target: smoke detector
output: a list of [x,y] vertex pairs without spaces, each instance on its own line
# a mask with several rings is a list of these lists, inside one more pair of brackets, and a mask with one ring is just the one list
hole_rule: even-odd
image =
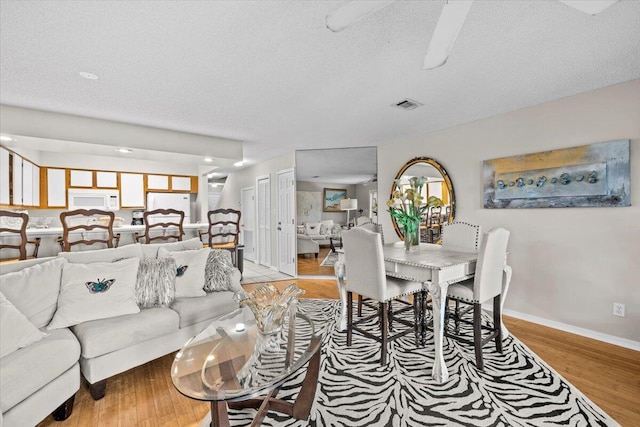
[[409,99],[405,99],[401,101],[393,104],[391,106],[396,107],[405,110],[413,110],[420,106],[424,105],[416,101]]

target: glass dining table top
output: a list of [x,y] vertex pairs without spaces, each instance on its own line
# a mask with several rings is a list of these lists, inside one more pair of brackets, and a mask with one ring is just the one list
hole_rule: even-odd
[[187,397],[205,401],[238,401],[256,397],[271,389],[279,386],[288,379],[291,374],[303,366],[319,350],[321,330],[303,313],[295,313],[293,323],[287,315],[280,332],[265,336],[259,333],[254,316],[250,309],[243,307],[215,319],[204,330],[189,340],[176,355],[171,370],[171,378],[176,389]]

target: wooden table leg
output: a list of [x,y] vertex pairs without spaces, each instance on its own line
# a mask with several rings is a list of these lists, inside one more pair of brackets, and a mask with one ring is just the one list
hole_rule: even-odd
[[211,401],[211,427],[230,427],[226,403],[222,401]]

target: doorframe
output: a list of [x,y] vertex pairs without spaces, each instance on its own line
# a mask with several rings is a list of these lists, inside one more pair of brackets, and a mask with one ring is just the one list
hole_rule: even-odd
[[[280,204],[280,194],[279,179],[280,175],[290,173],[292,178],[293,190],[291,195],[293,223],[292,225],[295,229],[296,217],[296,180],[295,167],[280,170],[276,172],[276,204],[277,210],[276,221],[278,221],[281,207]],[[297,240],[293,238],[291,251],[294,256],[293,261],[293,277],[297,277],[298,274],[297,269]],[[280,261],[282,253],[281,240],[278,235],[277,240],[277,270],[286,274],[290,273],[283,272],[280,268]],[[276,226],[276,228],[276,234],[278,231]]]
[[[256,182],[255,186],[256,190],[256,235],[256,264],[266,266],[270,268],[273,266],[271,249],[272,243],[272,239],[271,232],[272,228],[271,205],[271,180],[270,174],[265,175],[260,175],[256,177]],[[264,181],[267,180],[267,185],[268,203],[265,207],[266,215],[267,219],[266,224],[267,230],[265,234],[268,246],[269,259],[267,265],[261,263],[260,242],[260,234],[259,225],[260,221],[259,214],[260,196],[259,185],[260,181]]]
[[[256,205],[255,198],[256,188],[251,186],[241,188],[240,203],[242,212],[246,212],[244,204],[244,193],[249,190],[253,191],[253,211],[254,211],[252,229],[253,231],[253,242],[252,240],[254,251],[256,248],[256,239],[255,235],[256,229],[256,217],[255,213]],[[245,241],[246,233],[244,233],[246,226],[242,229],[241,237],[242,235],[242,243],[246,249],[243,254],[245,259],[255,262],[255,252],[251,254],[247,253],[246,250],[247,246]],[[246,224],[247,219],[247,215],[242,215],[241,222],[241,226]]]

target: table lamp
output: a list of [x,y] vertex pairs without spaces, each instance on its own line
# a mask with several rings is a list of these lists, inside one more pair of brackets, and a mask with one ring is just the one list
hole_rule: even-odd
[[340,202],[340,209],[344,211],[347,211],[347,224],[348,228],[350,228],[349,224],[350,216],[350,211],[353,210],[357,210],[357,199],[342,199]]

